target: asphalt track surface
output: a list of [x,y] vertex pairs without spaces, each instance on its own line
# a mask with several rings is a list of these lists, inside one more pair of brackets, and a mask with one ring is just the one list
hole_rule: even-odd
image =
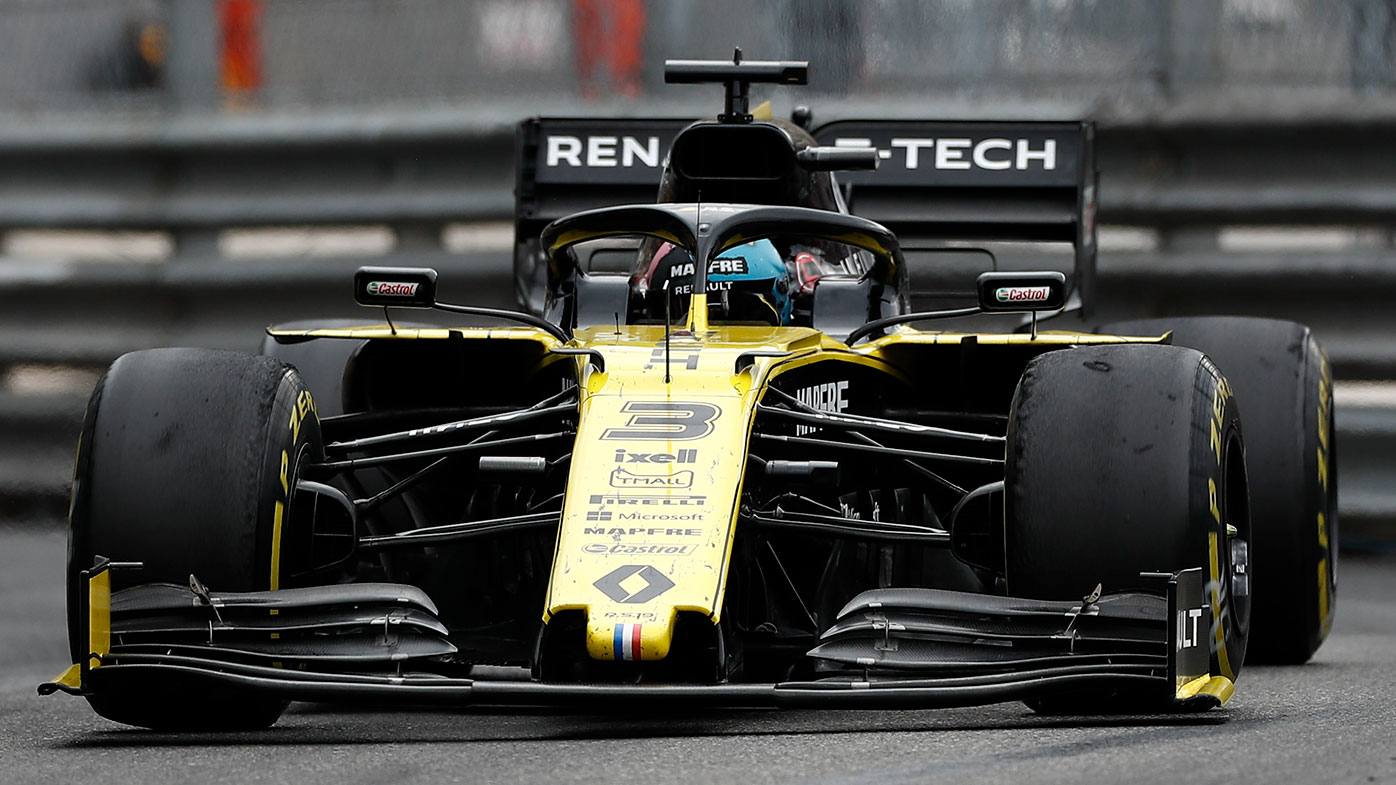
[[65,696],[37,697],[34,686],[66,665],[61,574],[64,543],[56,527],[0,530],[0,783],[95,782],[112,784],[287,782],[295,785],[374,783],[828,783],[832,785],[898,785],[914,783],[1349,783],[1396,782],[1396,556],[1350,555],[1342,561],[1339,614],[1333,635],[1312,663],[1304,667],[1247,668],[1228,707],[1198,716],[1082,718],[1039,718],[1017,703],[963,710],[872,712],[706,712],[596,713],[504,710],[412,711],[364,708],[347,711],[297,703],[273,729],[258,733],[198,735],[159,734],[117,726],[94,715],[82,700]]

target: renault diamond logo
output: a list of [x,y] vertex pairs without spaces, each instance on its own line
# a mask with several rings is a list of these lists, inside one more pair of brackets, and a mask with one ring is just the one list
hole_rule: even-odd
[[647,565],[624,565],[602,577],[593,584],[599,590],[615,602],[629,604],[642,604],[657,598],[675,586],[674,582],[654,567]]

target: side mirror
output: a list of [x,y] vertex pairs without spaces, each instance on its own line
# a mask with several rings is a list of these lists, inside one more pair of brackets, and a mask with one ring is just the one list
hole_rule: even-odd
[[354,278],[355,299],[358,304],[368,306],[388,306],[422,308],[433,308],[436,302],[436,292],[437,272],[432,268],[378,267],[367,266],[357,269]]
[[1060,310],[1066,303],[1066,279],[1064,273],[1053,271],[1036,272],[985,272],[976,279],[980,309],[986,312],[1031,312]]

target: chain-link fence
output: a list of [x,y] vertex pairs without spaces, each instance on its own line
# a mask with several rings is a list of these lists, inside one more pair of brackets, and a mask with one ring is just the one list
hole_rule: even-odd
[[1290,93],[1359,96],[1396,90],[1396,0],[779,0],[762,4],[733,0],[68,0],[0,0],[0,109],[10,113],[124,110],[335,108],[408,103],[458,105],[484,100],[575,96],[640,100],[659,94],[664,57],[725,57],[739,44],[751,58],[796,57],[812,60],[813,92],[860,97],[918,96],[1000,100],[1037,99],[1173,101],[1198,96]]

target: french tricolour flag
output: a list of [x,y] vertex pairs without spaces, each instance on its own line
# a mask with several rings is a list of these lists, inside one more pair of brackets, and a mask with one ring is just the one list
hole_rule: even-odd
[[619,623],[614,625],[614,655],[616,660],[637,661],[641,659],[641,623]]

